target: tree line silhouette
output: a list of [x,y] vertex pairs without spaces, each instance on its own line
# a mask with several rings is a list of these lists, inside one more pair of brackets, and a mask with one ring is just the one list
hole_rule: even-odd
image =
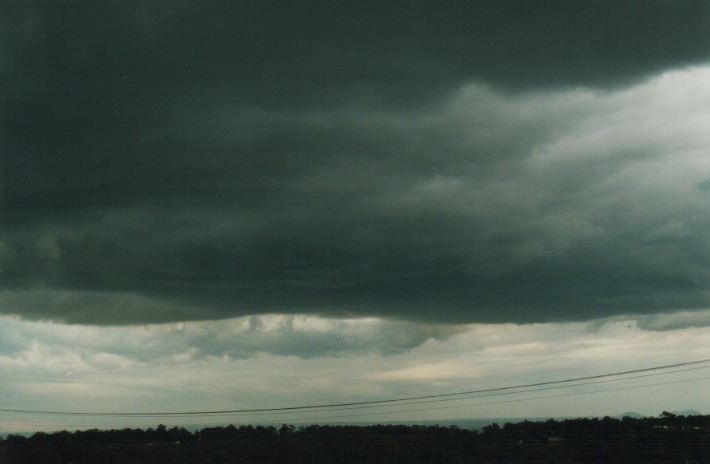
[[532,461],[559,463],[710,463],[710,415],[684,416],[665,412],[657,418],[586,418],[498,424],[494,423],[484,427],[480,431],[463,429],[453,426],[389,425],[354,426],[316,425],[301,426],[240,426],[212,427],[193,432],[178,427],[168,428],[163,425],[145,430],[140,429],[65,431],[51,433],[39,432],[29,437],[10,435],[0,442],[0,462],[10,464],[41,463],[52,464],[175,463],[271,463],[317,464],[326,463],[358,464],[363,463],[515,463]]

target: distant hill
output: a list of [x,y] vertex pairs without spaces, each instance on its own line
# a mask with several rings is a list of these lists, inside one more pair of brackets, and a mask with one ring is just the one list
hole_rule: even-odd
[[701,415],[700,411],[694,410],[685,410],[681,411],[673,411],[673,414],[685,416],[694,416]]
[[639,413],[631,411],[629,411],[617,416],[614,417],[619,418],[628,417],[636,419],[640,419],[645,417],[647,417]]

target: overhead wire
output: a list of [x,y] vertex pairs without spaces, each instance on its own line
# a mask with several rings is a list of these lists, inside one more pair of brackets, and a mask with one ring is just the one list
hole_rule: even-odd
[[[479,394],[457,398],[442,398],[410,401],[394,404],[384,404],[362,405],[327,408],[323,411],[338,411],[358,409],[389,408],[422,404],[446,402],[470,400],[470,399],[514,395],[532,393],[543,391],[570,388],[614,382],[633,380],[635,379],[679,373],[704,369],[710,369],[710,365],[705,366],[682,369],[666,372],[659,372],[629,377],[610,379],[597,380],[572,384],[550,386],[531,389],[525,389]],[[249,413],[250,416],[299,414],[304,411],[266,411],[264,412]]]
[[[522,398],[461,405],[413,409],[403,411],[399,410],[393,411],[374,412],[359,414],[349,414],[333,416],[324,416],[305,418],[297,418],[295,422],[319,421],[357,417],[367,417],[393,414],[419,412],[427,412],[451,409],[459,409],[463,407],[473,407],[532,401],[578,396],[627,390],[645,388],[704,380],[710,380],[710,377],[696,378],[649,384],[598,390],[545,396],[527,398]],[[268,421],[265,423],[279,423],[280,421]]]
[[[151,411],[141,412],[59,411],[27,409],[0,408],[0,412],[22,414],[72,416],[111,417],[183,417],[241,415],[286,414],[310,411],[317,412],[390,406],[410,406],[414,404],[471,399],[480,397],[527,393],[545,390],[601,383],[645,377],[653,375],[663,375],[710,367],[698,365],[710,363],[709,359],[704,359],[623,371],[557,380],[457,392],[364,401],[266,408],[260,408],[202,411],[160,412]],[[654,372],[655,373],[629,377],[628,375]],[[674,369],[670,372],[655,372]],[[676,368],[689,367],[686,369],[677,369]],[[612,377],[622,377],[617,380]],[[591,382],[579,383],[585,381]]]

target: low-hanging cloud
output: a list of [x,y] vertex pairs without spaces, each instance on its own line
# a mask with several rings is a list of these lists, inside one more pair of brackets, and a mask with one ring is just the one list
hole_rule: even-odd
[[8,316],[1,316],[0,366],[43,368],[59,374],[99,371],[153,365],[162,363],[175,364],[193,363],[209,358],[247,359],[265,355],[295,357],[303,359],[366,356],[370,354],[388,356],[409,352],[432,340],[442,342],[457,334],[465,332],[466,327],[447,325],[430,325],[369,319],[350,320],[278,315],[267,315],[222,320],[118,327],[97,327],[81,325],[65,325],[47,322],[31,322]]
[[0,78],[4,91],[0,111],[0,313],[79,324],[118,325],[218,319],[265,314],[303,314],[427,321],[434,323],[577,320],[617,315],[703,308],[708,306],[708,161],[708,8],[696,2],[668,6],[653,2],[555,2],[545,9],[515,1],[359,4],[330,6],[308,1],[284,9],[276,2],[167,3],[120,0],[96,4],[32,1],[0,6]]
[[[413,113],[349,107],[324,111],[286,112],[224,106],[204,109],[205,114],[176,116],[162,148],[151,157],[153,174],[130,194],[106,189],[112,200],[87,198],[87,203],[21,223],[10,221],[0,237],[0,262],[3,278],[2,311],[30,317],[94,324],[118,324],[222,318],[261,313],[303,313],[456,322],[544,321],[589,319],[630,312],[648,313],[708,306],[708,209],[707,113],[710,106],[709,69],[694,67],[661,74],[636,86],[610,91],[584,89],[506,94],[480,84],[469,84],[434,108]],[[101,169],[85,173],[92,183],[120,182],[123,174]],[[128,168],[131,177],[145,174],[142,166]]]

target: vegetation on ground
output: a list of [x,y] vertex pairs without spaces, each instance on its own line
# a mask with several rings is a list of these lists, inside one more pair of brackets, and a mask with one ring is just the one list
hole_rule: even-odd
[[169,428],[163,425],[145,430],[140,429],[65,431],[50,433],[39,432],[29,437],[10,435],[0,442],[0,461],[9,464],[43,463],[48,464],[181,463],[280,463],[309,464],[332,463],[350,464],[371,463],[509,463],[532,462],[571,463],[710,463],[710,415],[684,416],[664,412],[657,418],[585,418],[499,424],[495,423],[478,430],[470,430],[454,427],[403,425],[342,426],[328,425],[290,426],[232,426],[207,428],[194,432],[179,427]]

